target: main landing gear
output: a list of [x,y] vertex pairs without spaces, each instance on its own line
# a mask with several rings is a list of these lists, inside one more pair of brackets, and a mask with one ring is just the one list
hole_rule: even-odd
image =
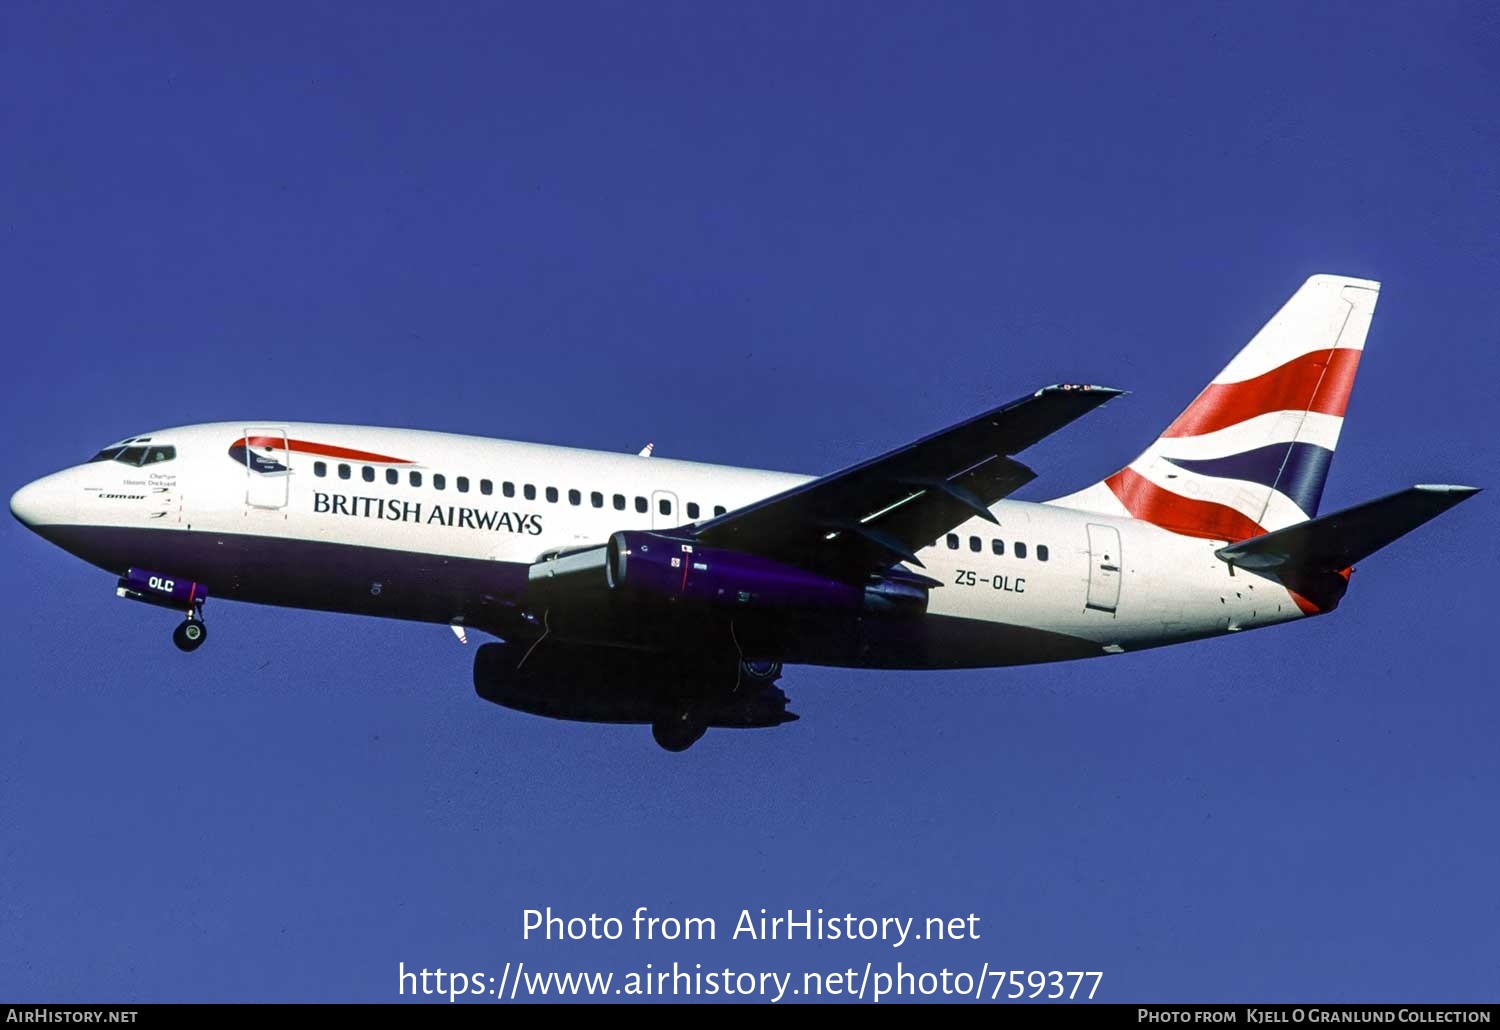
[[684,751],[702,738],[708,728],[706,721],[694,705],[682,705],[658,716],[652,723],[652,735],[656,743],[665,750],[675,753]]
[[[772,687],[782,674],[782,663],[774,660],[747,660],[742,658],[735,663],[732,683],[716,682],[713,670],[703,670],[701,683],[690,673],[683,690],[656,715],[651,725],[653,738],[660,747],[673,753],[685,751],[703,737],[712,720],[715,725],[773,725],[782,720],[778,718],[768,723],[724,721],[726,706],[732,711],[732,698],[743,690],[746,694],[757,693]],[[786,699],[777,692],[783,709]]]
[[184,621],[177,626],[172,635],[173,642],[180,651],[191,652],[195,650],[205,642],[207,635],[206,625],[203,621],[200,613],[194,612]]

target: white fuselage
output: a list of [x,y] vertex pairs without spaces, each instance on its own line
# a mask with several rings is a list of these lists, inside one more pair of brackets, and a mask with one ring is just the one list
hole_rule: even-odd
[[[480,610],[524,609],[524,570],[549,552],[599,545],[619,530],[664,530],[706,520],[806,482],[808,476],[413,430],[283,422],[191,425],[147,434],[152,446],[171,445],[174,458],[138,467],[104,459],[65,470],[24,488],[11,502],[18,517],[62,546],[120,575],[129,564],[202,580],[215,596],[493,628]],[[914,649],[869,663],[904,667],[998,665],[1047,660],[1052,651],[1031,653],[1017,630],[1059,635],[1087,646],[1068,657],[1132,650],[1287,621],[1305,614],[1292,594],[1276,580],[1233,569],[1213,553],[1223,542],[1176,534],[1137,520],[1047,504],[1002,501],[991,507],[998,525],[976,517],[918,552],[922,573],[944,584],[932,589],[924,622],[947,627]],[[263,468],[229,453],[236,441],[278,438],[294,441],[281,456],[285,470]],[[812,654],[799,659],[831,664],[860,663]],[[486,567],[495,568],[494,589],[484,584]]]

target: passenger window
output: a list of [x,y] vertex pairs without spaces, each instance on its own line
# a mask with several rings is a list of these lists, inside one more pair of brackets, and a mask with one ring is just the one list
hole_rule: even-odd
[[446,489],[446,478],[444,474],[434,474],[432,478],[432,484],[434,489],[438,490],[442,490]]
[[658,506],[660,514],[665,515],[670,515],[672,512],[672,505],[671,501],[665,498],[660,498]]
[[581,504],[581,492],[576,489],[570,489],[568,492],[568,499],[570,504],[576,506]]
[[338,477],[342,480],[347,480],[351,478],[351,467],[347,464],[341,464],[338,467]]
[[456,486],[458,491],[462,493],[467,493],[469,489],[469,481],[467,477],[461,476],[456,478]]
[[1027,544],[1020,542],[1015,542],[1013,546],[1014,556],[1019,559],[1025,559],[1027,555]]
[[1036,552],[1036,559],[1040,562],[1045,562],[1049,560],[1049,549],[1047,545],[1037,545]]
[[493,482],[487,479],[481,479],[480,484],[480,491],[482,495],[488,496],[493,494]]
[[976,536],[971,536],[969,540],[969,544],[971,552],[980,552],[982,549],[982,542],[980,538]]
[[412,487],[419,487],[422,485],[423,479],[422,473],[415,471],[409,472],[409,482]]
[[721,505],[716,505],[714,508],[714,513],[715,517],[724,515],[726,512],[726,508]]
[[643,496],[635,496],[635,510],[639,513],[647,513],[649,509],[649,505],[647,499]]
[[695,520],[699,518],[700,512],[699,505],[695,502],[688,502],[686,509],[688,518]]
[[626,499],[624,495],[618,494],[614,494],[612,500],[613,506],[615,510],[622,511],[626,509]]
[[374,482],[375,478],[375,471],[373,467],[367,465],[362,467],[362,477],[365,482]]
[[327,464],[322,461],[316,461],[313,467],[314,475],[317,477],[326,477],[327,473]]
[[395,469],[386,469],[386,480],[389,485],[397,485],[399,482],[399,472]]
[[594,490],[590,495],[591,505],[596,508],[603,508],[604,499],[602,493]]
[[992,539],[992,551],[995,556],[1003,556],[1005,552],[1005,548],[1003,540],[999,539]]
[[502,492],[505,497],[509,498],[515,496],[515,488],[513,483],[508,481],[502,482]]
[[955,534],[949,533],[946,537],[946,541],[947,547],[951,550],[956,550],[959,546],[959,537]]

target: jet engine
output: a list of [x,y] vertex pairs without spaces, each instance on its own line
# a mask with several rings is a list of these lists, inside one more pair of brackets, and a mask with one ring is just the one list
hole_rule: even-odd
[[651,724],[660,744],[670,750],[682,750],[698,739],[708,727],[765,729],[798,719],[787,708],[787,696],[773,684],[780,668],[766,669],[760,679],[747,675],[737,689],[734,666],[721,667],[673,656],[594,646],[554,646],[544,643],[532,649],[513,643],[492,643],[481,646],[475,655],[474,684],[477,695],[488,702],[522,712],[569,721]]
[[859,611],[864,601],[864,589],[801,568],[751,554],[708,547],[688,540],[643,531],[621,531],[609,538],[605,567],[607,583],[611,590],[670,602],[683,601],[742,608],[781,609],[816,609],[824,611]]

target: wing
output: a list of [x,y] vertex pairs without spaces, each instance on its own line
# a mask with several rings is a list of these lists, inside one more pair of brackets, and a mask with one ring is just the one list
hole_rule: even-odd
[[746,551],[849,579],[859,579],[902,560],[921,566],[915,552],[974,516],[996,521],[988,507],[1035,477],[1035,472],[1010,457],[1123,392],[1109,387],[1056,384],[880,456],[739,509],[700,525],[695,534],[707,544]]

